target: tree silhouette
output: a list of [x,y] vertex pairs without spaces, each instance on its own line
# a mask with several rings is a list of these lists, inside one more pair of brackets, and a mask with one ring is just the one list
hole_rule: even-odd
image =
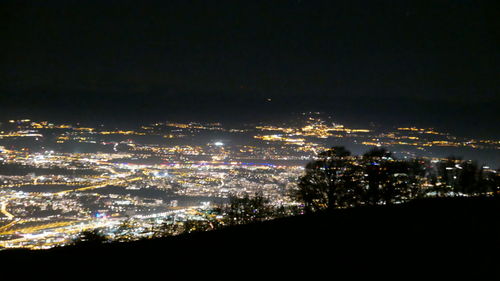
[[257,193],[254,197],[250,198],[247,193],[244,198],[231,197],[229,206],[225,208],[224,212],[226,213],[226,221],[228,225],[242,224],[259,221],[263,221],[271,218],[273,213],[272,209],[269,205],[269,200],[263,197],[262,194]]
[[191,233],[196,232],[207,231],[215,229],[214,225],[209,221],[203,220],[188,220],[184,222],[184,229],[183,233]]
[[478,189],[481,193],[496,196],[500,196],[500,169],[495,171],[487,171],[482,166],[479,172],[479,176]]
[[479,175],[479,171],[477,163],[472,161],[466,161],[459,164],[458,178],[456,187],[454,191],[466,194],[470,194],[481,193],[481,186],[478,185],[479,181],[478,179]]
[[385,204],[392,204],[398,202],[402,202],[416,197],[419,195],[420,183],[419,178],[425,176],[424,166],[417,160],[408,161],[396,160],[388,160],[382,162],[381,165],[383,172],[387,174],[386,181],[382,184],[381,195],[382,199]]
[[408,167],[405,162],[388,162],[384,161],[380,163],[380,172],[383,176],[379,186],[380,188],[380,196],[382,201],[386,204],[390,204],[394,203],[395,199],[403,194],[406,190],[408,185],[407,184],[408,175],[407,174]]
[[86,245],[96,245],[104,243],[109,241],[109,239],[98,229],[95,229],[91,230],[86,230],[81,232],[72,242],[73,245],[81,246]]
[[300,201],[304,203],[305,212],[312,212],[320,210],[334,208],[346,205],[348,201],[353,201],[347,195],[349,190],[353,190],[357,189],[357,183],[352,180],[355,178],[348,174],[354,172],[349,161],[350,152],[343,147],[332,147],[332,148],[319,154],[317,160],[309,163],[305,169],[305,175],[300,178],[297,192],[295,197]]
[[446,160],[442,161],[440,161],[437,165],[437,169],[438,177],[441,182],[445,184],[445,186],[453,190],[456,188],[457,182],[457,170],[456,165],[461,162],[461,158],[459,158],[455,156],[449,156]]
[[[382,190],[384,185],[389,184],[389,178],[390,172],[388,169],[392,167],[387,164],[387,159],[391,159],[391,153],[387,149],[383,148],[373,148],[367,152],[363,155],[363,159],[365,163],[365,171],[368,183],[368,187],[366,197],[368,203],[374,205],[379,204],[382,198],[383,194]],[[391,186],[386,186],[389,190],[386,194],[386,196],[391,194],[393,187]]]
[[364,173],[363,166],[353,162],[347,164],[340,176],[338,184],[340,188],[337,191],[337,207],[353,207],[366,204],[365,199],[366,195],[366,191],[362,183],[362,177]]
[[342,147],[334,147],[319,154],[318,159],[306,165],[305,175],[300,178],[295,196],[296,200],[304,203],[305,212],[312,212],[325,209],[351,207],[368,204],[372,205],[401,203],[421,195],[420,189],[422,182],[426,175],[425,160],[417,159],[407,161],[394,159],[391,152],[384,148],[375,148],[368,151],[361,157],[352,157],[349,152]]
[[379,159],[379,160],[385,158],[392,158],[392,153],[390,152],[385,148],[381,147],[381,148],[376,147],[371,149],[362,155],[365,158],[374,160]]
[[487,180],[491,183],[489,184],[490,188],[489,188],[493,194],[495,196],[500,197],[500,169],[497,169],[496,172],[490,174],[489,176],[489,180]]

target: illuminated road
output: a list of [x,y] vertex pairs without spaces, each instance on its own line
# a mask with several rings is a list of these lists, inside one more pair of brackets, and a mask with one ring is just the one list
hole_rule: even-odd
[[17,234],[21,233],[24,234],[32,233],[43,230],[54,228],[62,227],[74,224],[78,222],[79,221],[67,221],[65,222],[57,222],[34,226],[22,228],[14,229],[2,232],[0,235]]
[[143,179],[142,177],[136,177],[136,178],[120,180],[112,180],[101,184],[84,187],[71,190],[67,190],[55,193],[56,194],[61,195],[59,194],[64,194],[72,192],[83,191],[101,188],[110,185],[116,185],[121,184],[127,182],[132,182],[137,181]]
[[[89,221],[68,221],[48,223],[41,225],[14,229],[2,232],[0,235],[13,234],[20,234],[25,237],[17,238],[5,241],[0,241],[0,247],[6,247],[6,248],[23,246],[23,247],[36,249],[47,248],[61,244],[60,240],[56,241],[52,240],[56,237],[66,233],[67,238],[84,230],[107,227],[119,224],[120,220],[91,220]],[[35,245],[25,245],[25,243],[32,242],[35,240],[39,240]],[[11,227],[11,225],[6,225],[0,229],[7,229]],[[24,223],[28,221],[22,221],[18,223]]]
[[0,208],[0,212],[4,215],[10,220],[14,218],[14,215],[13,215],[7,211],[7,208],[8,202],[2,202],[2,204]]
[[4,230],[8,229],[14,225],[18,223],[18,221],[13,221],[8,224],[4,226],[0,227],[0,232],[1,234]]

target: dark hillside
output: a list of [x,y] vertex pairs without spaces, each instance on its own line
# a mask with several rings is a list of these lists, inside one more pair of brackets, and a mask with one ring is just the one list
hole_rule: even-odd
[[381,275],[400,269],[415,274],[436,270],[453,275],[471,274],[475,277],[496,274],[500,260],[498,256],[500,248],[500,205],[497,198],[450,198],[418,200],[403,205],[355,208],[280,219],[263,223],[238,226],[216,231],[190,234],[167,238],[126,243],[116,243],[85,247],[69,247],[40,251],[12,250],[0,252],[0,259],[19,264],[60,264],[109,265],[132,266],[136,269],[171,269],[181,265],[193,268],[207,267],[216,271],[239,268],[252,274],[264,269],[272,269],[273,273],[292,275],[296,273],[325,273],[334,274],[353,268],[352,274]]

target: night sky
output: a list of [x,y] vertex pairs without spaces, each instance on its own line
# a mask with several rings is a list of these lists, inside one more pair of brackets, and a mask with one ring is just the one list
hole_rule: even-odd
[[361,124],[371,121],[397,125],[404,124],[448,128],[455,133],[498,137],[500,103],[499,90],[500,26],[495,1],[73,1],[3,1],[0,5],[0,118],[29,117],[33,118],[129,120],[201,119],[227,121],[282,117],[290,113],[311,110],[324,111],[341,121]]

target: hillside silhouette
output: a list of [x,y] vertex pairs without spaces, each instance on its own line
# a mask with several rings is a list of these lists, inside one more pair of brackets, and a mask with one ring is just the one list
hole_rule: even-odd
[[200,267],[245,268],[255,270],[270,269],[276,273],[292,275],[296,272],[320,274],[332,274],[352,268],[361,271],[355,274],[378,274],[400,270],[417,273],[439,270],[448,276],[468,273],[475,277],[494,275],[498,267],[500,244],[500,206],[498,198],[443,198],[414,200],[408,203],[389,206],[372,206],[332,210],[256,223],[228,227],[213,231],[192,233],[163,238],[121,243],[113,243],[64,247],[38,251],[22,250],[10,250],[0,251],[0,259],[4,262],[20,265],[41,264],[53,265],[82,264],[88,267],[99,264],[139,268],[174,268],[178,265]]

